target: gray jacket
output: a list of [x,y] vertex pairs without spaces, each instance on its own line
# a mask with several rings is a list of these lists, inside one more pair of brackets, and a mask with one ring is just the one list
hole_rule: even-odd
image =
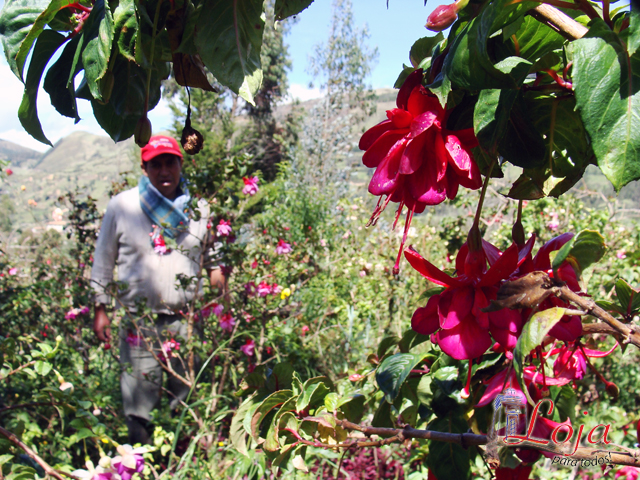
[[118,293],[115,306],[133,308],[139,299],[146,299],[147,306],[155,313],[171,314],[183,309],[199,290],[201,286],[192,281],[187,288],[180,287],[177,282],[177,275],[182,274],[188,277],[196,277],[203,267],[210,267],[211,253],[209,248],[202,259],[203,244],[210,238],[207,228],[209,209],[206,201],[201,200],[198,205],[202,218],[198,221],[191,220],[188,231],[180,233],[176,239],[178,247],[165,255],[160,255],[155,252],[150,240],[150,234],[153,230],[151,221],[141,208],[138,188],[136,187],[116,195],[110,200],[105,213],[96,246],[91,277],[96,303],[111,304],[111,297],[104,290],[114,279],[114,267],[117,267],[117,281],[127,283],[126,289],[121,289]]

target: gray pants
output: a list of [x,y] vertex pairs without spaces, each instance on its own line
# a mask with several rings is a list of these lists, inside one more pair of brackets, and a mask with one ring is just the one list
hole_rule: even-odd
[[[131,345],[126,339],[130,332],[125,329],[120,329],[120,361],[123,366],[131,365],[131,372],[123,372],[121,376],[121,387],[125,416],[132,415],[150,421],[150,413],[159,403],[161,396],[161,388],[163,377],[163,368],[148,350],[150,344],[156,355],[160,356],[162,342],[173,338],[183,343],[179,351],[186,366],[187,361],[184,354],[186,350],[184,343],[187,338],[187,325],[177,316],[159,314],[154,325],[144,325],[140,326],[140,332],[145,338],[140,340],[140,346]],[[178,406],[181,400],[185,401],[190,388],[172,375],[168,374],[167,388],[170,398],[170,405],[172,409]],[[171,361],[172,368],[180,375],[184,377],[185,369],[182,362],[174,357]],[[135,329],[131,331],[135,336],[138,332]]]

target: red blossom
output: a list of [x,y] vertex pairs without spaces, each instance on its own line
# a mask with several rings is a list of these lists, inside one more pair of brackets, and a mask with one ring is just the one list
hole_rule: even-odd
[[[387,110],[387,119],[365,132],[359,142],[360,149],[365,151],[362,160],[365,166],[376,169],[369,185],[369,193],[381,197],[369,222],[374,225],[389,201],[399,203],[396,222],[404,205],[408,208],[402,245],[406,240],[406,235],[414,213],[421,213],[427,205],[437,205],[447,198],[454,199],[460,185],[474,190],[481,187],[481,175],[470,150],[478,144],[472,129],[453,131],[446,129],[448,113],[440,104],[438,98],[421,85],[423,73],[420,68],[408,76],[398,94],[395,109]],[[402,246],[393,270],[397,271]]]

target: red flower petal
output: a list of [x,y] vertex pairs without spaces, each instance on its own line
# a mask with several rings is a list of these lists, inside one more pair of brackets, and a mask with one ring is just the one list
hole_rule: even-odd
[[400,141],[395,144],[381,163],[376,170],[370,182],[368,190],[372,194],[377,196],[391,193],[395,188],[398,177],[398,173],[401,155],[405,145]]
[[436,205],[443,202],[446,198],[446,192],[442,187],[435,179],[436,175],[433,169],[434,165],[430,160],[426,160],[422,165],[414,174],[407,176],[409,191],[412,197],[417,201],[430,205]]
[[460,175],[465,175],[470,171],[473,160],[470,154],[455,135],[451,134],[443,135],[445,146],[450,158],[451,164]]
[[496,247],[487,241],[483,239],[482,242],[483,249],[487,258],[489,265],[493,266],[501,256],[502,252]]
[[373,145],[376,140],[386,132],[390,130],[394,129],[393,123],[389,120],[385,120],[372,127],[363,134],[359,142],[359,148],[362,150],[367,150]]
[[459,140],[466,148],[470,150],[478,146],[478,142],[474,132],[473,128],[467,128],[469,129],[455,130],[457,131],[448,132],[456,136]]
[[491,338],[487,330],[481,328],[474,319],[473,316],[468,316],[465,320],[453,328],[448,330],[440,330],[436,335],[438,344],[444,353],[458,360],[465,360],[480,357],[492,344]]
[[439,327],[437,308],[438,302],[440,295],[435,295],[430,298],[425,307],[418,308],[414,313],[411,320],[411,328],[418,333],[425,335],[430,335],[436,331]]
[[399,91],[396,102],[397,107],[401,109],[408,110],[407,107],[410,95],[416,86],[420,85],[422,81],[423,75],[422,69],[418,69],[411,73],[405,80],[402,86]]
[[[440,326],[444,329],[450,329],[461,323],[466,317],[470,315],[474,304],[475,297],[473,288],[469,286],[464,286],[459,288],[449,289],[442,294],[438,306],[438,312],[440,319]],[[441,304],[444,308],[440,308]]]
[[396,129],[402,129],[409,128],[413,117],[409,112],[403,109],[396,108],[386,111],[387,117],[393,124]]
[[427,111],[431,110],[437,112],[439,117],[444,117],[444,110],[441,106],[437,97],[421,87],[415,87],[411,93],[408,100],[406,109],[415,117]]
[[516,245],[512,244],[483,276],[481,280],[476,286],[491,286],[495,285],[500,281],[509,277],[517,267],[518,261],[518,249]]
[[412,267],[424,277],[435,284],[447,287],[452,286],[457,286],[461,285],[460,281],[451,277],[447,274],[443,272],[426,260],[410,245],[404,252],[405,257]]
[[369,147],[363,155],[362,160],[364,165],[370,168],[376,168],[391,151],[397,142],[401,141],[407,132],[406,130],[390,130],[385,132]]
[[558,250],[574,236],[573,233],[566,233],[552,239],[544,244],[539,250],[533,260],[536,269],[545,271],[551,268],[551,264],[549,256],[551,251]]
[[414,174],[428,157],[425,147],[426,135],[421,135],[408,141],[402,156],[400,166],[400,173],[404,175]]
[[432,110],[429,110],[415,117],[411,123],[411,131],[410,135],[412,139],[420,135],[430,128],[436,123],[437,128],[439,126],[439,122],[435,123],[438,119],[438,113]]

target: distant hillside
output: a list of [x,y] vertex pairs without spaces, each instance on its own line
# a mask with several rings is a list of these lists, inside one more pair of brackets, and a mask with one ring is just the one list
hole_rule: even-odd
[[0,160],[10,161],[12,166],[30,166],[41,157],[42,153],[18,145],[5,140],[0,140]]

